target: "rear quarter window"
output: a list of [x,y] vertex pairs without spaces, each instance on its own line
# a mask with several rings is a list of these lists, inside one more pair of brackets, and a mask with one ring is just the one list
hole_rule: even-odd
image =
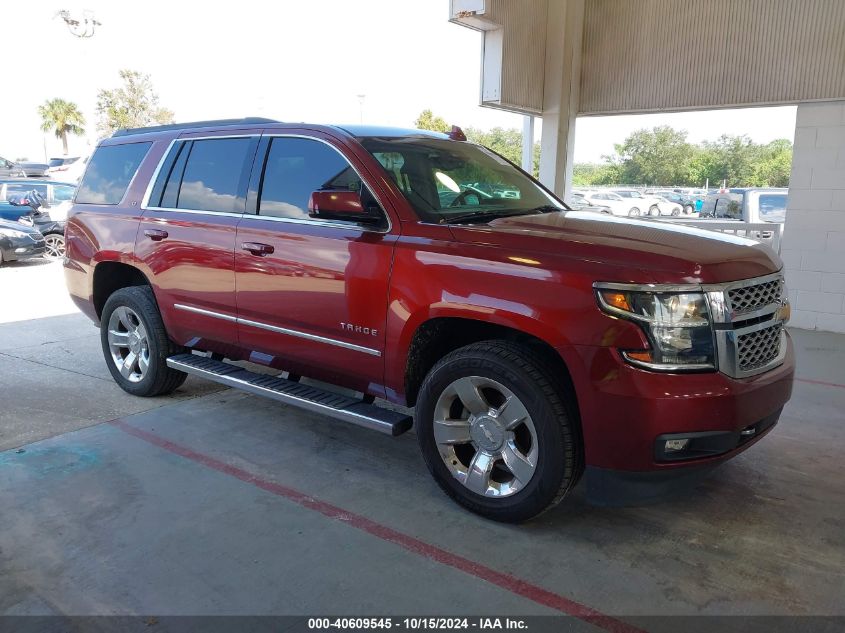
[[79,188],[76,198],[76,203],[114,205],[119,204],[137,170],[147,153],[152,143],[144,142],[100,147],[94,152]]

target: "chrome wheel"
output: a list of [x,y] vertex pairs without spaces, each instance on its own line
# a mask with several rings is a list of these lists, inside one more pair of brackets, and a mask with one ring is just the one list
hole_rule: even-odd
[[65,243],[64,236],[59,234],[49,234],[45,236],[46,250],[45,257],[49,259],[59,259],[65,257]]
[[516,395],[499,382],[488,378],[470,376],[456,379],[442,392],[435,406],[433,431],[440,455],[452,476],[473,492],[488,497],[504,497],[514,494],[528,484],[534,475],[537,467],[538,445],[536,429],[528,411]]
[[150,359],[150,351],[148,335],[144,326],[138,315],[131,309],[125,306],[119,306],[112,313],[108,323],[108,344],[111,357],[120,374],[129,381],[135,383],[140,382],[144,377],[149,367]]

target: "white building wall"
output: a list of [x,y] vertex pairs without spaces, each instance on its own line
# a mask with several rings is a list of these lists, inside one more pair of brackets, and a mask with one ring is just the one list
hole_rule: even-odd
[[782,252],[792,308],[791,326],[845,333],[845,101],[801,104],[798,108],[787,217]]

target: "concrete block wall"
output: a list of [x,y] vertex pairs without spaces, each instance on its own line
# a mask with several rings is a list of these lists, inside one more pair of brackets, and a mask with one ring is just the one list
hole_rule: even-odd
[[784,261],[792,311],[791,326],[845,333],[845,101],[833,101],[798,105],[787,217],[781,255]]

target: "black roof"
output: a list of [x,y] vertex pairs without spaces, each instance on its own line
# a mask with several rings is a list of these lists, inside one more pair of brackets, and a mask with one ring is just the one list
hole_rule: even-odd
[[118,137],[162,131],[210,127],[237,126],[260,124],[265,124],[280,123],[280,121],[261,117],[247,117],[239,119],[224,119],[188,122],[136,128],[129,128],[117,130],[111,137]]

